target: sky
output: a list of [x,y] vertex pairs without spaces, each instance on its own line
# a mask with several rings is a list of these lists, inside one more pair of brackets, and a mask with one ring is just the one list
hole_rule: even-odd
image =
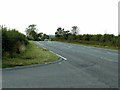
[[0,25],[4,25],[8,27],[9,28],[14,28],[21,32],[25,34],[25,28],[26,28],[31,24],[35,24],[38,26],[35,28],[39,29],[37,31],[38,33],[41,32],[45,33],[49,35],[54,34],[58,27],[61,27],[65,29],[66,30],[71,30],[72,28],[72,26],[78,26],[79,28],[79,34],[105,34],[105,33],[109,34],[113,34],[117,35],[118,33],[118,1],[120,0],[0,0],[0,21]]

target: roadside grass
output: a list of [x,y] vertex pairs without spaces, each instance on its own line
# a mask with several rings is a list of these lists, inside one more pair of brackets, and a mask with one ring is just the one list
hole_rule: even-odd
[[73,44],[83,45],[87,46],[91,46],[99,48],[109,49],[116,50],[120,50],[120,48],[119,47],[107,46],[100,45],[94,44],[95,45],[91,44],[83,43],[77,42],[73,42],[63,41],[59,41],[61,42]]
[[29,43],[27,47],[26,51],[18,55],[17,55],[13,58],[7,57],[3,57],[2,60],[2,68],[13,67],[18,66],[22,66],[36,64],[45,64],[50,63],[59,59],[59,57],[52,53],[48,50],[41,47],[35,44],[34,42],[30,41],[29,42]]
[[2,68],[2,61],[0,61],[0,68]]

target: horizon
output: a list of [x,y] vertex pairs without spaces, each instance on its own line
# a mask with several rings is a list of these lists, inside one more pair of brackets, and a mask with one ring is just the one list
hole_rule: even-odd
[[[85,35],[83,34],[96,35],[101,34],[101,35],[108,34],[113,34],[111,33],[106,33],[106,32],[102,34],[101,33],[90,33],[92,34],[86,33],[82,33],[84,34],[79,33],[78,35]],[[13,30],[16,29],[14,30],[18,31],[23,34],[26,35],[25,31],[24,33],[22,32],[21,32],[15,28],[11,28],[10,28],[5,25],[0,25],[5,27],[9,30]],[[55,32],[54,34],[47,34],[47,35],[51,36],[49,35],[54,36],[55,36]],[[119,34],[120,33],[116,34],[114,34],[112,35],[118,36]],[[40,32],[36,31],[38,32],[36,33],[42,33]],[[45,34],[47,33],[41,32],[44,34]],[[71,30],[69,30],[70,32],[71,34]],[[66,31],[68,30],[63,30]],[[57,29],[56,28],[56,30],[57,30]]]

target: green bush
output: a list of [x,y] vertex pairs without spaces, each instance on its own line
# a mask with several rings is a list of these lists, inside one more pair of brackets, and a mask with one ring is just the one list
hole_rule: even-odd
[[22,50],[23,52],[23,47],[25,47],[28,43],[28,41],[25,35],[19,32],[14,29],[8,29],[5,27],[0,27],[0,31],[2,31],[2,49],[3,57],[7,52],[8,55],[13,56],[15,55],[12,55],[17,53],[18,55]]

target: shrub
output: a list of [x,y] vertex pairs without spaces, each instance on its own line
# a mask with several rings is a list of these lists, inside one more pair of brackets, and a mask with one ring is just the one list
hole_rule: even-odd
[[2,52],[4,56],[6,52],[9,53],[10,56],[13,56],[14,53],[18,53],[18,55],[21,51],[21,47],[23,47],[27,45],[28,43],[28,41],[25,35],[21,33],[14,29],[8,29],[5,27],[0,27],[0,31],[2,31]]

